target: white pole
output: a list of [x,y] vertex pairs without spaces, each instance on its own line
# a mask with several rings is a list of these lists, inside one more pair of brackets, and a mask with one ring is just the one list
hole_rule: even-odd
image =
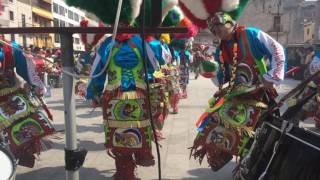
[[45,87],[48,87],[48,76],[47,72],[44,72],[44,83]]
[[[66,133],[65,142],[66,140],[65,149],[68,150],[77,150],[78,146],[77,145],[77,133],[76,129],[75,106],[75,99],[74,86],[73,77],[64,73],[63,76],[63,94],[64,98],[65,116],[65,135]],[[64,71],[73,72],[74,67],[73,46],[73,41],[72,34],[60,34],[61,39],[62,59]],[[79,170],[66,170],[66,180],[79,180]]]

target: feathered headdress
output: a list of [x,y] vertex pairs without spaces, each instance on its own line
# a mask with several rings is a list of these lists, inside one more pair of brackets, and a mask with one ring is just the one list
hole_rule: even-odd
[[162,0],[162,22],[164,19],[173,8],[178,5],[178,0]]
[[174,34],[174,37],[177,38],[188,38],[196,36],[199,30],[197,26],[196,26],[186,17],[184,15],[180,7],[176,6],[174,6],[167,14],[164,19],[162,25],[162,26],[169,27],[184,27],[188,28],[188,33],[186,34]]
[[[177,34],[176,37],[183,38],[187,38],[195,36],[198,32],[198,28],[191,23],[191,21],[186,18],[181,10],[178,6],[178,0],[162,0],[162,20],[164,20],[162,26],[181,27],[186,27],[190,30],[188,34]],[[93,13],[102,20],[105,24],[113,24],[115,19],[118,4],[118,0],[66,0],[67,4],[81,8]],[[138,26],[142,23],[141,8],[142,0],[123,0],[121,12],[120,17],[120,22],[127,23],[131,25]],[[145,0],[145,25],[147,26],[151,25],[153,20],[151,15],[152,5],[153,0]]]
[[[75,6],[88,11],[94,14],[101,19],[104,23],[109,24],[113,24],[116,16],[118,4],[118,0],[66,0],[68,5]],[[123,0],[121,12],[120,17],[120,22],[132,25],[133,26],[139,26],[143,19],[141,15],[142,4],[143,0]],[[149,26],[153,24],[152,10],[152,6],[153,0],[145,0],[145,11],[144,9],[145,17],[145,26]],[[174,6],[178,4],[178,0],[162,0],[162,18],[163,20],[168,13]]]
[[171,40],[170,35],[166,33],[164,33],[160,35],[159,39],[165,41],[166,44],[170,44]]
[[[100,33],[98,34],[92,34],[82,33],[80,36],[82,42],[85,46],[87,50],[88,49],[90,50],[95,47],[102,38],[105,35]],[[80,25],[82,27],[94,27],[95,25],[93,23],[86,19],[82,19],[84,20],[81,20]],[[103,23],[101,21],[98,25],[98,27],[105,27]]]
[[191,50],[192,48],[193,43],[194,39],[192,38],[175,38],[171,40],[171,44],[170,45],[174,48],[178,50]]
[[[118,4],[118,0],[66,0],[66,3],[71,6],[79,7],[80,8],[88,11],[95,14],[98,17],[105,23],[108,24],[113,24],[115,20]],[[120,22],[131,24],[133,23],[135,19],[139,16],[141,4],[142,4],[142,0],[123,0],[121,12],[120,17]]]
[[179,0],[179,5],[186,16],[196,25],[201,28],[207,28],[207,20],[211,17],[215,15],[215,13],[220,12],[228,13],[234,20],[237,20],[240,16],[249,1],[250,0]]

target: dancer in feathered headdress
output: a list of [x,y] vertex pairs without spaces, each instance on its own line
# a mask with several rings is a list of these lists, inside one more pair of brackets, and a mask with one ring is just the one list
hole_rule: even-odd
[[[42,138],[53,133],[54,129],[51,123],[49,122],[48,117],[52,120],[51,114],[44,103],[39,105],[30,100],[30,90],[36,96],[33,96],[41,101],[38,102],[43,102],[41,97],[43,96],[46,91],[45,87],[39,76],[37,75],[32,55],[25,54],[20,48],[22,47],[15,42],[10,42],[1,40],[0,49],[0,139],[4,141],[3,144],[9,146],[5,148],[8,148],[16,158],[19,165],[30,167],[33,167],[35,162],[35,154],[39,155],[42,149],[43,150],[47,148],[43,146]],[[25,88],[22,88],[22,82],[17,78],[17,74],[26,81]],[[43,114],[40,109],[41,105],[47,113],[47,115]]]
[[[185,44],[189,44],[186,42],[191,42],[192,37],[196,36],[198,32],[199,28],[193,24],[191,22],[183,13],[179,6],[174,6],[173,9],[168,12],[163,21],[162,26],[186,27],[188,29],[188,33],[184,34],[172,34],[173,39],[170,44],[172,54],[171,59],[170,68],[164,70],[171,75],[167,76],[171,79],[167,82],[169,82],[170,96],[170,104],[173,109],[173,113],[178,113],[178,103],[180,98],[187,98],[187,93],[186,89],[189,79],[188,66],[192,60],[192,54]],[[180,82],[176,82],[179,78]],[[182,93],[176,93],[181,92]]]
[[[94,49],[99,43],[103,38],[106,34],[88,34],[84,33],[80,35],[81,41],[84,45],[85,52],[81,52],[81,53],[79,57],[76,62],[76,72],[81,75],[89,76],[93,61],[95,57],[94,54]],[[85,94],[88,81],[88,78],[81,78],[76,82],[75,89],[75,93],[79,96],[83,98],[85,98]],[[95,27],[94,23],[86,19],[84,19],[80,21],[80,26],[83,27]],[[98,25],[98,27],[105,27],[105,26],[101,21]]]
[[[111,36],[101,43],[97,49],[91,72],[91,76],[97,76],[89,80],[86,95],[86,99],[93,99],[96,105],[102,105],[106,143],[105,144],[109,154],[115,159],[116,172],[114,176],[115,180],[135,180],[135,169],[137,165],[144,166],[150,166],[154,165],[154,158],[151,151],[152,133],[147,111],[147,92],[143,67],[142,42],[140,36],[133,34],[118,34],[114,45],[111,44]],[[114,23],[118,4],[118,0],[93,0],[89,1],[85,0],[68,0],[67,4],[77,6],[93,13],[105,23],[110,24]],[[140,13],[140,7],[143,0],[124,0],[122,4],[119,27],[126,27],[136,25],[139,23],[138,17]],[[157,67],[156,56],[157,56],[150,46],[147,46],[148,62],[148,72],[152,74]],[[109,78],[105,87],[106,76]],[[150,2],[151,1],[147,1],[147,8]]]
[[[136,180],[134,171],[137,165],[142,166],[150,166],[154,165],[154,159],[151,149],[151,143],[154,136],[152,132],[147,110],[147,91],[145,77],[152,81],[154,71],[158,69],[158,65],[165,63],[160,42],[151,36],[146,37],[147,71],[146,75],[143,69],[142,39],[139,35],[131,34],[117,34],[115,45],[111,44],[111,38],[107,38],[98,46],[92,68],[91,76],[96,76],[88,82],[86,97],[89,99],[93,99],[96,104],[101,104],[103,109],[103,114],[105,134],[106,140],[105,145],[110,155],[115,158],[116,171],[114,178],[118,180]],[[68,4],[82,8],[93,13],[101,19],[105,24],[113,24],[115,19],[118,2],[118,0],[67,0]],[[139,26],[143,19],[140,15],[142,0],[123,0],[119,25],[120,27]],[[163,2],[163,10],[164,16],[171,10],[173,5],[178,1],[167,0]],[[151,14],[151,6],[152,0],[145,0],[146,5],[145,14]],[[151,16],[145,16],[145,26],[151,25],[152,21]],[[105,86],[106,77],[109,78]],[[161,129],[161,125],[157,128]]]
[[[269,35],[258,29],[239,26],[236,22],[249,0],[219,0],[215,1],[207,0],[180,0],[179,3],[184,13],[197,25],[202,28],[207,28],[221,41],[216,53],[215,59],[220,65],[218,72],[217,71],[220,89],[210,101],[210,107],[200,118],[197,123],[199,133],[195,140],[191,154],[201,162],[206,154],[212,170],[217,171],[232,159],[232,155],[238,155],[244,157],[247,151],[245,149],[248,138],[252,137],[261,111],[266,108],[265,104],[271,104],[276,94],[273,84],[278,84],[284,79],[284,67],[285,57],[283,47]],[[267,67],[265,63],[265,57],[269,59],[271,66]],[[263,99],[265,92],[269,100]],[[238,150],[238,146],[243,147]]]
[[[15,42],[11,42],[4,40],[3,34],[0,34],[0,40],[2,41],[0,44],[0,143],[13,154],[19,166],[33,167],[36,159],[35,155],[39,155],[42,150],[46,150],[51,147],[46,146],[42,138],[46,136],[54,133],[54,128],[48,119],[52,120],[52,116],[46,105],[43,103],[42,97],[46,91],[45,86],[36,72],[36,68],[32,56],[23,52],[20,45]],[[30,91],[38,101],[39,99],[40,104],[34,104],[34,102],[29,99]],[[22,88],[21,82],[17,77],[17,75],[24,79],[26,88]],[[4,9],[3,2],[4,1],[0,0],[0,16]],[[47,115],[41,112],[42,108],[47,112]]]
[[231,16],[232,16],[234,20],[237,20],[240,16],[247,4],[249,0],[179,0],[179,5],[183,11],[184,13],[193,23],[199,27],[204,28],[208,27],[207,20],[212,17],[213,17],[216,12],[222,12],[227,13]]

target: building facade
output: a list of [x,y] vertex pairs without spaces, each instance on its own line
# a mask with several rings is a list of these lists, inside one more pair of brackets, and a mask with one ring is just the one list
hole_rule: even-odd
[[[85,12],[82,11],[73,7],[69,7],[63,0],[53,0],[52,13],[53,11],[53,26],[58,27],[68,27],[79,26],[81,20],[85,18]],[[75,51],[84,51],[84,45],[81,43],[79,34],[74,34],[73,37],[74,42],[73,46]],[[59,47],[61,46],[60,41],[60,37],[57,33],[54,37],[54,45],[55,47]]]
[[[66,27],[79,26],[81,20],[87,17],[92,23],[94,25],[98,26],[98,19],[93,15],[84,11],[82,11],[76,8],[67,6],[64,0],[1,0],[4,7],[4,12],[0,16],[0,28],[3,27],[50,27],[54,26],[59,27]],[[5,39],[9,40],[13,40],[26,47],[32,46],[42,48],[61,48],[60,39],[59,35],[49,34],[6,34]],[[74,51],[83,51],[85,46],[81,43],[79,34],[73,34],[74,42]]]
[[266,32],[272,36],[285,46],[295,44],[310,44],[319,42],[320,32],[319,24],[320,18],[320,1],[289,0],[253,0],[249,2],[248,6],[241,17],[239,23],[246,26],[253,26],[261,29]]
[[[2,15],[0,17],[0,26],[3,27],[31,27],[32,25],[32,10],[31,5],[17,0],[5,0],[3,1],[4,5],[4,11]],[[13,40],[17,42],[25,47],[27,47],[33,44],[33,42],[32,35],[28,34],[11,34],[13,35],[5,34],[5,39],[9,40]]]
[[[51,27],[53,22],[53,15],[51,10],[52,8],[52,0],[31,0],[32,6],[32,14],[33,26],[36,27]],[[52,48],[54,47],[53,40],[54,35],[52,34],[35,34],[33,38],[33,42],[36,47],[43,48]]]
[[304,34],[304,41],[305,43],[314,44],[320,44],[320,1],[307,1],[309,2],[304,2],[301,6],[301,7],[303,11],[303,16]]

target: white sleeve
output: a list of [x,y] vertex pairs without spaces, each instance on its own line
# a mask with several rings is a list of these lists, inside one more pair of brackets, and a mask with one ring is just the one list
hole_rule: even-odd
[[271,55],[271,61],[270,70],[265,74],[263,76],[265,80],[270,81],[276,84],[277,84],[281,83],[279,82],[284,79],[285,69],[285,53],[284,49],[282,45],[267,34],[261,31],[258,34],[258,38],[259,40],[264,46]]

